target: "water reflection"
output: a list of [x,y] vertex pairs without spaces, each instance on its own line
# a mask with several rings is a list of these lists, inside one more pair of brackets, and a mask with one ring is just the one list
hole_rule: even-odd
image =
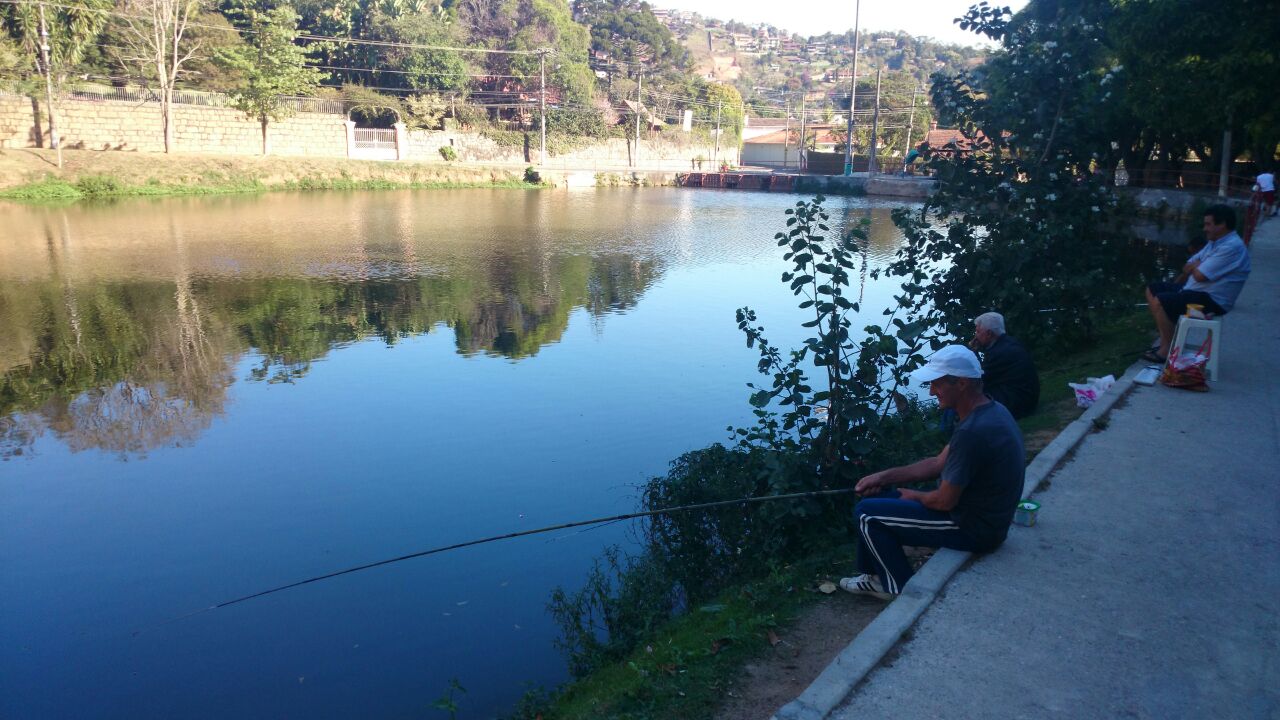
[[[741,206],[725,202],[697,208],[680,196],[663,196],[673,207],[669,218],[644,195],[618,196],[605,213],[592,212],[573,200],[552,202],[540,193],[436,193],[429,208],[411,193],[151,201],[57,209],[8,208],[13,240],[0,248],[0,436],[0,457],[22,455],[43,432],[52,431],[73,450],[96,448],[124,455],[194,440],[223,409],[234,366],[249,351],[262,356],[244,381],[296,382],[335,346],[375,337],[392,346],[401,339],[448,328],[458,352],[524,359],[562,338],[573,310],[583,307],[594,319],[632,307],[662,272],[665,262],[712,262],[741,253]],[[886,216],[870,228],[871,253],[883,257],[890,255],[900,239]],[[658,236],[654,230],[672,222],[685,229]],[[703,234],[687,230],[699,223],[720,231]],[[870,214],[862,209],[849,211],[855,220]]]
[[[261,587],[422,547],[634,508],[633,487],[684,451],[724,439],[724,426],[751,421],[745,383],[756,380],[755,353],[744,348],[732,311],[751,303],[784,348],[799,344],[807,317],[778,276],[786,267],[773,240],[795,196],[682,190],[535,192],[469,190],[132,201],[54,209],[0,205],[0,454],[10,459],[0,474],[0,591],[6,598],[0,631],[12,651],[0,655],[0,717],[415,717],[455,676],[468,688],[466,718],[507,714],[529,680],[553,687],[566,676],[543,605],[554,585],[578,583],[602,545],[624,539],[625,527],[487,548],[325,585],[133,637],[131,630]],[[830,202],[833,230],[873,213],[871,259],[881,261],[898,243],[885,209],[841,198]],[[867,286],[865,320],[892,301],[892,287]]]

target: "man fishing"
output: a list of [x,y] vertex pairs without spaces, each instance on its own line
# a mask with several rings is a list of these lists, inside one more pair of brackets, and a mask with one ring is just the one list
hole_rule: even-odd
[[[839,587],[851,593],[889,599],[901,593],[913,573],[902,547],[907,545],[984,552],[995,550],[1005,539],[1023,488],[1025,459],[1021,432],[1008,410],[984,395],[981,365],[976,355],[965,346],[951,345],[937,351],[916,375],[929,383],[930,395],[937,398],[940,409],[954,409],[960,418],[950,441],[938,456],[867,475],[856,484],[856,491],[864,497],[853,510],[858,532],[857,562],[860,575],[840,580]],[[920,483],[940,477],[937,487],[928,491],[893,487]]]

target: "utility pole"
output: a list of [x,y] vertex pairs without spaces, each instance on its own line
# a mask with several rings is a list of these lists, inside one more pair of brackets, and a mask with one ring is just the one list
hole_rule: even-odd
[[540,148],[540,166],[545,166],[546,154],[546,81],[545,68],[546,50],[542,49],[539,53],[540,61],[541,89],[540,87],[540,131],[541,135]]
[[914,110],[919,87],[917,84],[913,89],[913,94],[911,102],[911,108],[909,118],[908,132],[906,136],[906,145],[904,149],[904,174],[906,170],[905,159],[911,150],[911,141],[913,132],[914,116]]
[[807,92],[802,89],[800,111],[801,126],[798,153],[798,169],[802,172],[806,170],[806,160],[805,156],[806,150],[806,121],[805,108]]
[[713,155],[713,166],[718,160],[718,156],[720,145],[721,122],[722,100],[719,100],[717,106],[716,124],[715,139],[715,143]]
[[856,102],[857,66],[858,60],[860,5],[860,0],[855,0],[855,14],[852,73],[850,90],[851,94],[848,121],[848,138],[846,146],[846,155],[844,171],[845,176],[852,176],[852,149],[854,137],[854,118]]
[[57,166],[60,170],[63,166],[62,149],[56,123],[52,88],[49,37],[46,21],[44,4],[40,3],[39,8],[41,44],[40,48],[43,68],[45,77],[47,109],[49,120],[51,143],[56,150],[57,156]]
[[1227,118],[1227,123],[1223,135],[1218,193],[1219,197],[1227,198],[1229,181],[1229,174],[1231,162],[1230,151],[1232,140],[1231,124],[1233,119],[1233,113],[1229,110]]
[[869,175],[878,172],[877,153],[877,143],[878,125],[880,106],[881,74],[882,68],[877,68],[875,103],[873,113],[873,123],[872,132],[870,140],[870,154],[868,168]]
[[784,127],[784,147],[783,166],[784,170],[788,167],[789,159],[790,118],[789,100],[784,97],[784,116],[785,120]]
[[633,155],[633,166],[638,168],[639,162],[640,136],[640,115],[642,108],[642,89],[643,75],[640,71],[638,74],[637,97],[635,125],[635,151]]

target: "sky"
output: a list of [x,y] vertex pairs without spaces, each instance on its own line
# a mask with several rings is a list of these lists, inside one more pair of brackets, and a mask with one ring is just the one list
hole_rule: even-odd
[[[760,22],[803,35],[817,35],[827,32],[843,32],[853,28],[854,20],[854,0],[707,0],[650,0],[654,7],[698,12],[704,16],[727,21],[731,19],[751,24]],[[927,35],[944,42],[972,45],[990,45],[974,33],[960,30],[951,20],[962,15],[978,0],[862,0],[860,10],[860,30],[903,30],[914,36]],[[1027,0],[1004,0],[1000,4],[1009,6],[1016,12],[1026,5]]]

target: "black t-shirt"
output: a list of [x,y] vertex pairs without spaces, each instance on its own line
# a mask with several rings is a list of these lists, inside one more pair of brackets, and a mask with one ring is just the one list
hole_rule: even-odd
[[957,426],[950,441],[948,455],[942,474],[942,480],[963,488],[957,505],[951,512],[952,518],[982,551],[988,551],[1003,543],[1022,493],[1025,469],[1022,435],[1012,416],[1006,408],[997,402],[992,401],[979,406]]
[[1025,417],[1035,411],[1040,393],[1040,382],[1032,359],[1029,353],[1019,341],[1006,334],[1000,336],[990,347],[983,351],[982,367],[985,392],[1008,409],[1015,418]]

